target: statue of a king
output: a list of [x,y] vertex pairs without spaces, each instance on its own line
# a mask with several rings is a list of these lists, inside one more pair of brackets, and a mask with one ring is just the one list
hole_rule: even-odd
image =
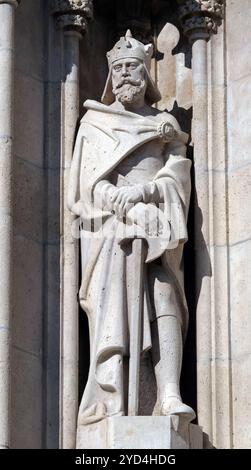
[[[133,414],[129,404],[132,394],[139,395],[139,385],[140,363],[146,352],[150,357],[156,392],[155,404],[150,413],[156,415],[180,415],[190,421],[195,417],[194,411],[182,401],[179,386],[184,342],[188,321],[188,311],[184,293],[182,259],[184,243],[187,239],[187,217],[190,195],[190,162],[186,157],[187,134],[181,131],[178,122],[171,114],[157,110],[152,105],[160,100],[160,94],[150,75],[150,67],[153,50],[152,45],[145,45],[132,37],[129,30],[108,54],[109,73],[101,103],[87,99],[84,105],[87,111],[83,118],[78,132],[71,169],[68,204],[70,209],[81,220],[81,284],[79,297],[81,306],[88,316],[90,340],[90,366],[88,379],[80,406],[78,421],[79,425],[93,423],[110,416]],[[144,412],[137,404],[138,396],[136,396],[135,414]],[[145,383],[153,379],[149,378],[145,377]]]

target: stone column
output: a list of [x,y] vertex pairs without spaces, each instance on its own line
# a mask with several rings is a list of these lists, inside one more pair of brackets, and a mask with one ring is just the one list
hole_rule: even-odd
[[73,150],[77,121],[79,117],[79,42],[86,31],[88,21],[92,16],[92,0],[54,0],[52,4],[52,11],[55,16],[57,27],[63,31],[63,41],[62,54],[63,60],[62,95],[61,104],[62,108],[61,117],[62,132],[61,149],[61,251],[61,271],[60,275],[61,281],[61,320],[60,333],[61,337],[60,392],[60,447],[67,449],[75,448],[76,434],[76,424],[78,409],[78,314],[79,308],[77,295],[79,290],[78,255],[78,240],[73,238],[71,229],[74,218],[70,213],[66,205],[69,173]]
[[11,333],[12,301],[12,267],[13,263],[12,256],[12,193],[11,189],[12,179],[13,127],[13,93],[14,45],[14,25],[15,9],[19,2],[14,0],[0,0],[0,63],[1,67],[0,76],[0,257],[1,261],[0,280],[0,448],[8,448],[10,444],[10,376],[11,368],[10,355]]
[[212,440],[213,434],[213,401],[215,381],[213,377],[214,371],[212,366],[214,325],[215,319],[212,314],[212,268],[211,259],[212,233],[212,198],[209,153],[210,143],[208,138],[209,130],[208,116],[210,111],[209,106],[208,59],[209,49],[208,42],[212,34],[216,33],[223,16],[223,6],[224,0],[179,0],[180,5],[180,18],[183,28],[184,34],[188,37],[192,47],[193,102],[192,138],[194,149],[195,195],[195,232],[196,276],[197,324],[197,369],[198,417],[199,423]]

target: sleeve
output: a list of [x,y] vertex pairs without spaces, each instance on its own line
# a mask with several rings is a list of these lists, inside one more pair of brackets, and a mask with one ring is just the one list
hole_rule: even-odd
[[[190,167],[191,163],[186,157],[186,146],[182,142],[174,141],[166,145],[165,153],[165,157],[166,163],[164,169],[159,172],[153,181],[145,184],[142,189],[143,196],[143,200],[146,204],[151,202],[158,203],[164,202],[163,186],[160,180],[167,177],[165,169],[169,160],[174,166],[175,159],[179,170],[179,174],[183,175],[182,174],[179,163],[183,162],[184,169],[186,166]],[[185,175],[187,172],[185,169]],[[184,178],[187,178],[184,174]],[[169,182],[171,184],[170,179]]]
[[100,180],[96,185],[93,192],[94,204],[97,208],[104,210],[109,210],[109,202],[108,204],[109,199],[114,193],[117,189],[109,180]]

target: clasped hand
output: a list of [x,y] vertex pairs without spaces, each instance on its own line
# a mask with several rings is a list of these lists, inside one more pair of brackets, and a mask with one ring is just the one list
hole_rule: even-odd
[[113,193],[106,198],[107,204],[110,210],[114,212],[119,218],[123,218],[126,214],[133,204],[136,204],[143,201],[143,194],[142,190],[140,186],[134,185],[136,186],[125,186],[114,190]]
[[120,219],[128,216],[127,220],[143,228],[146,233],[151,236],[156,236],[163,232],[163,222],[162,220],[163,214],[155,204],[148,204],[144,202],[144,187],[140,184],[132,186],[125,186],[118,188],[110,184],[106,184],[102,189],[102,199],[106,209],[114,213]]

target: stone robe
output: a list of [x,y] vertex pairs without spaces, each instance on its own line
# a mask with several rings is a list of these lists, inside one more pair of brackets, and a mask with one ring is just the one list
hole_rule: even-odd
[[[136,229],[139,236],[146,240],[147,250],[142,292],[143,304],[142,353],[151,349],[151,331],[150,324],[159,312],[154,312],[151,298],[154,294],[150,289],[148,267],[157,264],[165,273],[165,280],[170,287],[169,305],[166,314],[175,315],[179,319],[184,337],[187,329],[187,309],[183,286],[182,257],[183,245],[187,238],[186,225],[190,194],[190,162],[186,157],[186,135],[180,132],[177,121],[169,114],[153,110],[153,115],[143,117],[129,111],[118,111],[108,106],[92,101],[86,101],[85,106],[88,110],[81,122],[77,137],[71,170],[69,189],[69,208],[81,219],[81,245],[82,279],[79,298],[82,307],[88,316],[90,337],[90,366],[88,380],[79,410],[79,424],[88,424],[99,420],[107,416],[126,414],[126,398],[124,394],[126,387],[125,358],[129,356],[129,351],[131,286],[130,239],[134,238]],[[118,187],[131,184],[155,182],[162,194],[161,209],[156,207],[156,218],[160,217],[164,224],[164,233],[154,237],[136,223],[127,224],[113,213],[95,203],[95,195],[104,179]],[[179,133],[172,142],[165,144],[159,135],[159,124],[164,121],[169,121]]]

